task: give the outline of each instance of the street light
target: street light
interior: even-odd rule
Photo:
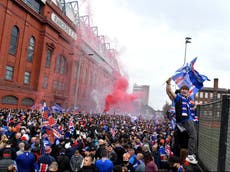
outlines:
[[[187,37],[185,39],[185,53],[184,58],[184,62],[183,66],[186,62],[186,53],[187,47],[187,43],[191,43],[191,39],[193,38]]]

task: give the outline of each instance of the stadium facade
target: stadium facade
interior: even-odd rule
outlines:
[[[1,0],[0,3],[0,95],[0,107],[9,107],[26,108],[38,103],[46,102],[48,106],[58,103],[65,108],[74,107],[79,107],[86,110],[99,110],[103,108],[104,104],[104,98],[111,90],[115,77],[114,73],[119,73],[118,63],[116,59],[116,51],[110,48],[110,44],[106,42],[104,35],[98,35],[98,28],[90,25],[89,16],[80,16],[77,1],[73,1],[69,3],[59,0]]]

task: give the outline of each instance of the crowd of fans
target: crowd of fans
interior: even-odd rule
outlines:
[[[114,114],[93,114],[69,112],[54,113],[50,112],[48,113],[37,110],[0,109],[0,134],[1,138],[0,143],[0,171],[37,172],[50,172],[54,171],[63,172],[132,172],[176,171],[180,172],[185,171],[194,171],[194,166],[184,161],[186,154],[186,147],[180,147],[180,151],[174,148],[174,131],[170,125],[170,121],[166,117],[164,121],[145,120],[140,117],[134,119],[130,116]]]

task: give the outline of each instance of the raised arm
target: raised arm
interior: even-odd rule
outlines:
[[[171,79],[172,81],[171,76],[166,82],[166,92],[170,99],[170,100],[174,100],[176,98],[176,94],[172,91],[171,86]]]

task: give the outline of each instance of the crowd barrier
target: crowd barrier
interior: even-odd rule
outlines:
[[[230,171],[230,116],[230,94],[226,95],[223,95],[221,99],[207,104],[199,105],[197,108],[197,112],[199,116],[199,123],[197,127],[198,131],[198,145],[197,147],[199,163],[202,168],[206,171]]]

